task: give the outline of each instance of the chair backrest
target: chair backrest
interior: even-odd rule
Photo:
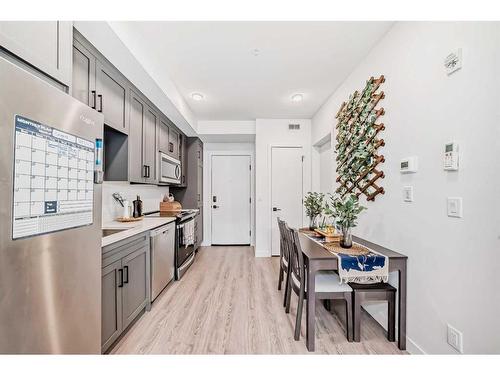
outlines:
[[[299,234],[297,230],[289,228],[286,226],[288,234],[290,237],[291,248],[290,251],[290,264],[293,275],[297,281],[301,284],[305,279],[305,269],[304,260],[299,238]]]
[[[287,261],[289,261],[290,245],[286,235],[286,228],[285,230],[286,223],[278,217],[277,219],[280,235],[280,257],[282,257]]]

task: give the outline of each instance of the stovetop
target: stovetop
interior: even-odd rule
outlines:
[[[143,214],[148,217],[175,217],[177,221],[189,219],[187,218],[197,216],[198,210],[192,209],[182,209],[180,213],[174,214],[170,212],[152,211]]]

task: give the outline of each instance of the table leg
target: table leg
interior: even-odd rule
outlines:
[[[316,304],[315,291],[315,283],[316,265],[314,261],[308,263],[307,272],[307,298],[306,321],[306,346],[309,351],[315,351],[315,308]]]
[[[407,293],[407,279],[406,260],[404,260],[401,265],[398,273],[399,277],[398,284],[398,346],[400,350],[406,350],[406,327]]]

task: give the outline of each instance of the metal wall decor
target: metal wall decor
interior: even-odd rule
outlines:
[[[386,81],[383,75],[376,79],[372,77],[367,81],[364,89],[360,92],[356,91],[350,96],[348,101],[342,104],[336,116],[338,122],[336,126],[337,133],[335,150],[337,165],[336,171],[338,175],[336,180],[339,184],[336,192],[342,196],[353,193],[358,197],[363,193],[369,201],[373,201],[378,194],[384,194],[384,189],[377,184],[378,179],[384,179],[384,172],[379,169],[381,165],[385,161],[384,156],[380,154],[380,148],[385,145],[384,139],[380,138],[381,132],[385,129],[385,125],[379,121],[385,112],[383,107],[376,109],[380,101],[385,98],[384,92],[379,90],[380,86]]]

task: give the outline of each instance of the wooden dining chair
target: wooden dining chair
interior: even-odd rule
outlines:
[[[290,244],[288,239],[286,235],[285,222],[278,217],[277,220],[279,229],[280,237],[280,265],[278,283],[278,290],[281,290],[284,277],[286,274],[284,299],[283,306],[286,306],[286,302],[288,293],[289,281],[289,264]]]
[[[346,334],[348,341],[353,341],[353,326],[352,303],[352,289],[349,285],[340,283],[340,277],[333,271],[317,271],[315,278],[315,296],[308,295],[306,281],[306,272],[303,255],[300,243],[298,231],[290,228],[285,223],[285,227],[291,239],[292,246],[290,250],[290,284],[288,292],[291,296],[291,289],[298,295],[298,302],[296,319],[294,336],[295,340],[299,340],[304,299],[313,298],[323,300],[328,300],[341,299],[346,301]],[[290,312],[290,297],[288,295],[285,312]]]
[[[396,322],[395,318],[396,304],[396,288],[387,283],[363,284],[349,283],[353,291],[353,320],[354,342],[360,342],[361,330],[361,304],[366,301],[386,301],[388,304],[388,322],[387,337],[388,341],[395,342],[395,326]]]

